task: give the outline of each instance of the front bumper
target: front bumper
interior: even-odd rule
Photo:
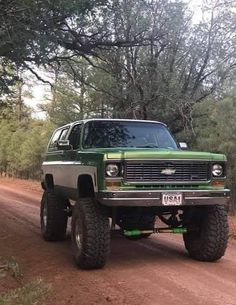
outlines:
[[[159,191],[155,190],[145,191],[141,190],[137,191],[136,190],[118,191],[101,191],[97,193],[97,198],[100,203],[107,206],[141,206],[145,207],[154,206],[163,206],[162,201],[162,193],[174,193],[183,193],[183,202],[180,206],[207,205],[223,205],[228,203],[230,196],[230,190],[226,189],[222,190],[161,190]]]

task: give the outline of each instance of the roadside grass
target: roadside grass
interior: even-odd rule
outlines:
[[[9,275],[13,280],[17,281],[18,288],[8,290],[0,295],[0,305],[43,305],[44,300],[51,290],[51,286],[47,284],[40,278],[35,279],[28,283],[23,285],[22,283],[23,277],[23,269],[17,262],[15,258],[11,258],[7,260],[0,257],[0,282],[5,280],[9,280]]]
[[[14,257],[12,257],[8,260],[1,258],[0,259],[0,279],[5,277],[7,272],[9,272],[12,277],[16,279],[19,279],[23,277],[23,270],[18,263]]]
[[[22,287],[15,289],[1,295],[0,296],[0,305],[35,305],[39,304],[41,305],[44,303],[42,303],[46,296],[47,296],[51,289],[49,285],[45,284],[42,279],[39,278],[27,284]]]

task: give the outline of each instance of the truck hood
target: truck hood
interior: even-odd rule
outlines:
[[[135,159],[133,160],[142,159],[142,160],[149,159],[164,159],[171,160],[175,159],[180,160],[198,160],[221,161],[226,161],[225,155],[206,152],[189,151],[175,150],[157,149],[149,148],[145,149],[141,148],[103,148],[101,149],[96,149],[96,152],[104,153],[106,159]]]

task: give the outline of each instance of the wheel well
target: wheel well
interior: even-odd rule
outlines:
[[[52,189],[54,187],[54,183],[53,176],[50,174],[46,174],[45,176],[45,180],[46,188],[48,189]]]
[[[89,175],[80,175],[78,179],[78,192],[79,198],[92,197],[94,197],[94,189],[92,177]]]

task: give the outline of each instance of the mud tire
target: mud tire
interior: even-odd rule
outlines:
[[[194,259],[201,261],[206,261],[211,262],[219,260],[224,254],[227,247],[228,237],[229,232],[227,214],[226,210],[224,206],[213,206],[209,207],[199,208],[194,211],[188,219],[188,228],[191,230],[187,233],[183,234],[184,243],[187,250],[190,256]],[[198,232],[191,231],[193,229],[197,228]]]
[[[41,232],[43,238],[47,241],[62,241],[66,238],[66,234],[68,217],[66,210],[69,204],[68,200],[62,198],[55,194],[54,190],[45,190],[42,197],[41,204],[40,214]],[[45,208],[47,216],[45,220]]]
[[[105,264],[109,256],[110,250],[110,229],[108,216],[106,215],[104,210],[99,205],[94,198],[80,198],[76,203],[73,209],[72,220],[71,236],[72,240],[72,249],[74,258],[77,265],[79,267],[82,269],[98,269],[104,267]]]

